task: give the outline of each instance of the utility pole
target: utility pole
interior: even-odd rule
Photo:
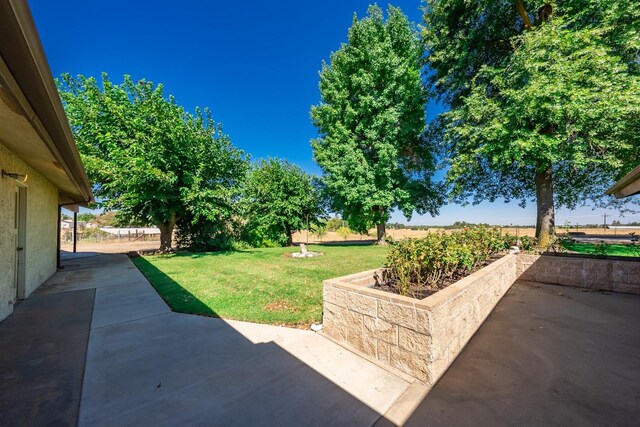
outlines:
[[[606,212],[603,216],[604,218],[603,225],[603,229],[606,230],[607,223],[606,222],[607,215]]]

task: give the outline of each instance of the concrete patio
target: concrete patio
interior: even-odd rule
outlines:
[[[444,375],[404,424],[410,426],[636,426],[640,418],[640,296],[608,292],[598,292],[575,288],[530,282],[516,282]],[[383,418],[377,425],[394,425]]]
[[[53,423],[93,426],[154,425],[372,425],[409,387],[414,379],[389,372],[363,359],[320,335],[310,331],[224,320],[172,312],[125,255],[96,255],[66,259],[65,267],[20,305],[12,317],[0,325],[0,347],[16,349],[0,355],[0,425],[43,425]],[[33,365],[42,367],[34,372]]]

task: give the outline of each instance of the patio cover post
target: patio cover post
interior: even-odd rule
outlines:
[[[77,210],[74,214],[73,221],[74,221],[73,240],[73,253],[76,253],[77,239]]]
[[[61,253],[60,255],[61,249],[61,214],[62,206],[58,204],[58,209],[57,230],[57,259],[56,261],[57,269],[61,269]]]

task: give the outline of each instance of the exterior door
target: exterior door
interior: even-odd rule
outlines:
[[[27,188],[20,186],[16,186],[15,191],[14,230],[15,264],[14,277],[15,299],[25,299],[25,261],[26,225],[26,198]]]

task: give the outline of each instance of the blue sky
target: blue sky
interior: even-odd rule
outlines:
[[[313,161],[310,140],[317,135],[309,117],[310,106],[319,102],[318,73],[322,62],[345,41],[354,13],[365,16],[369,1],[293,1],[263,2],[184,0],[177,2],[161,1],[111,0],[104,2],[69,0],[28,0],[53,74],[57,76],[64,72],[96,77],[105,70],[114,82],[121,82],[123,74],[130,74],[135,79],[143,78],[165,85],[165,93],[174,95],[178,103],[191,111],[197,106],[210,108],[216,121],[222,122],[233,143],[252,155],[253,159],[270,156],[285,158],[311,173],[320,174],[320,169]],[[472,222],[535,224],[535,205],[522,209],[515,204],[498,203],[463,207],[454,205],[444,206],[438,218],[414,216],[411,224],[448,224],[458,220]],[[601,223],[603,211],[581,208],[573,212],[558,211],[557,223]],[[417,24],[421,19],[420,0],[393,1]],[[429,105],[427,115],[431,118],[440,112],[437,105]],[[407,222],[401,214],[395,214],[391,221]],[[640,216],[628,216],[623,219],[639,221]],[[609,212],[616,220],[617,212]]]

